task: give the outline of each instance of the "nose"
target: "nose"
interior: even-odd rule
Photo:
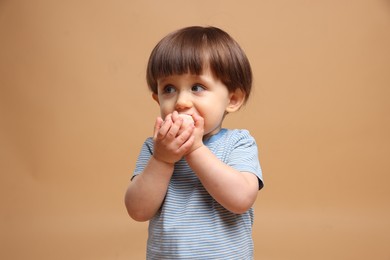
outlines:
[[[175,104],[175,109],[178,111],[182,111],[192,107],[192,102],[191,97],[189,94],[189,93],[184,92],[180,92],[177,98],[176,105]]]

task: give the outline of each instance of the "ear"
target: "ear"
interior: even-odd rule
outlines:
[[[228,113],[231,113],[236,111],[240,109],[240,108],[243,104],[245,100],[245,93],[240,89],[236,89],[235,91],[230,93],[229,96],[230,99],[228,104],[226,108],[226,112]]]
[[[158,95],[156,93],[152,93],[152,97],[159,105]]]

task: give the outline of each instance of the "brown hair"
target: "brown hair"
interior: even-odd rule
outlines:
[[[172,75],[178,75],[188,73],[200,75],[204,67],[209,67],[214,75],[225,84],[230,92],[234,92],[238,88],[242,90],[245,94],[245,102],[249,97],[252,84],[252,72],[250,64],[244,52],[236,41],[228,34],[219,28],[213,27],[207,27],[194,26],[181,29],[171,33],[166,36],[156,45],[151,54],[148,62],[146,79],[150,90],[157,94],[157,80],[162,77],[166,77]]]

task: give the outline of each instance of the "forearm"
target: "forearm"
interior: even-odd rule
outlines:
[[[173,164],[162,162],[157,160],[152,156],[149,161],[143,172],[134,178],[127,189],[125,196],[125,202],[128,213],[134,219],[138,221],[146,221],[152,218],[156,213],[160,207],[165,197],[168,185],[173,172]]]
[[[253,204],[256,198],[258,189],[258,182],[257,178],[254,174],[245,172],[240,172],[227,165],[218,159],[206,146],[203,146],[187,155],[186,159],[188,163],[200,180],[205,188],[214,199],[229,211],[240,214],[248,210]]]

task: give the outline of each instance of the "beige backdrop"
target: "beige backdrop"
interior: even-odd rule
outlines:
[[[178,1],[100,1],[0,0],[0,259],[144,259],[147,223],[138,223],[128,218],[123,202],[123,195],[130,178],[141,144],[151,133],[158,108],[151,98],[144,79],[148,55],[158,40],[168,32],[189,25],[214,25],[225,29],[242,45],[251,60],[255,78],[255,91],[247,106],[239,112],[228,117],[225,127],[248,128],[258,141],[266,187],[260,192],[255,206],[256,216],[254,231],[256,259],[280,260],[285,259],[390,259],[390,191],[389,187],[390,123],[390,3],[385,0],[255,1]]]

